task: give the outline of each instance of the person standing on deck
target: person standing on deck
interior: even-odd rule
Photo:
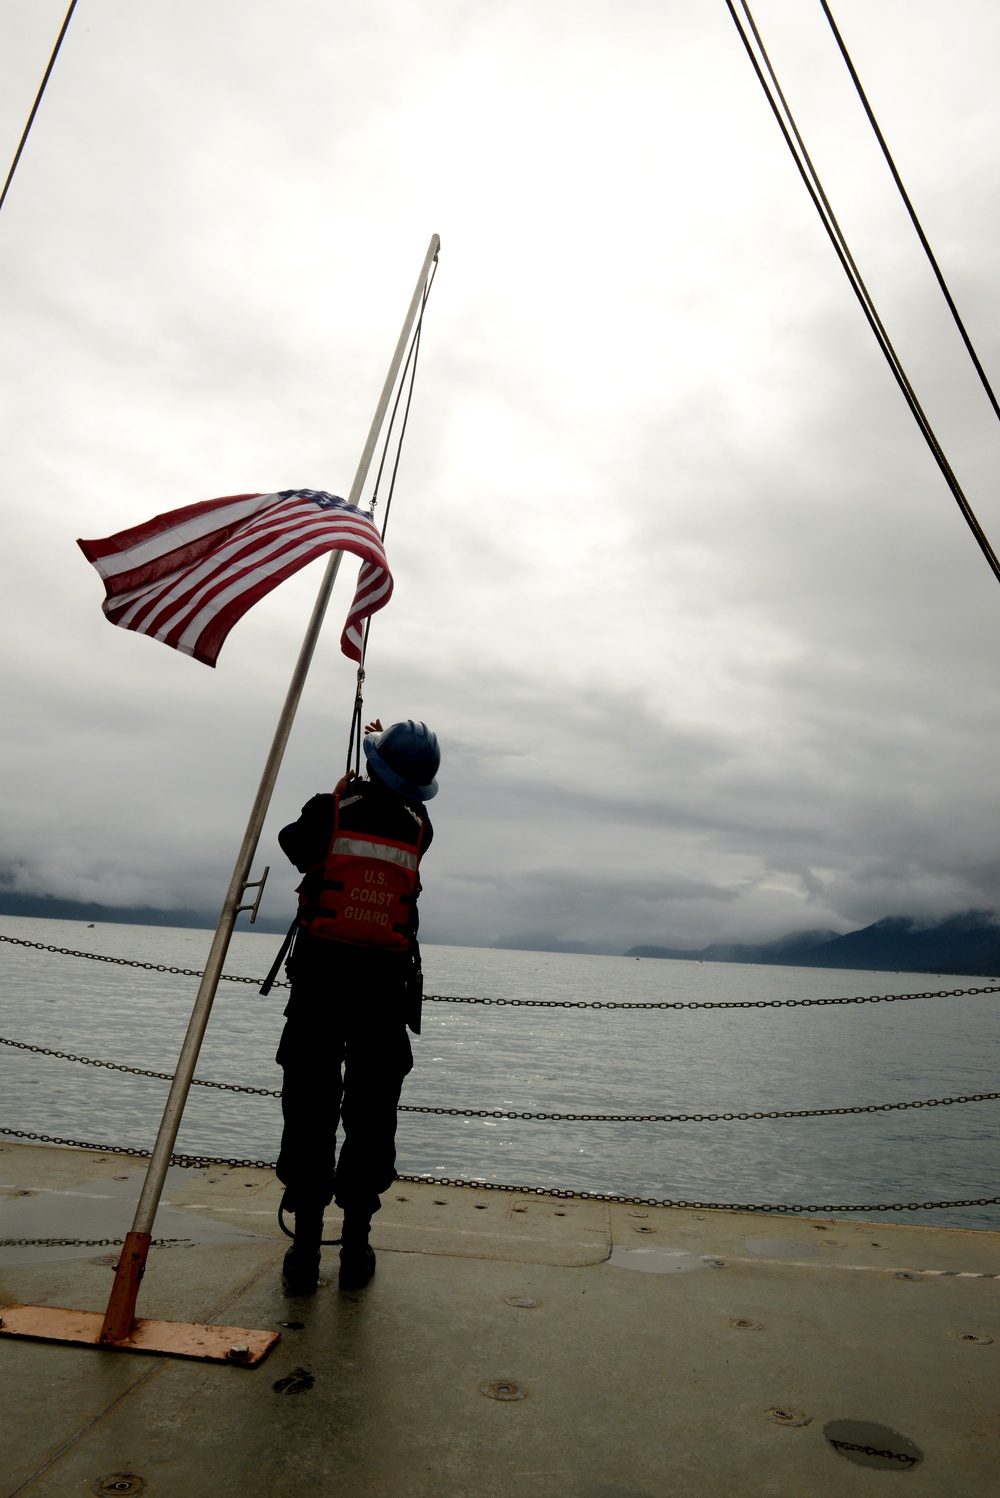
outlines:
[[[282,1208],[295,1216],[294,1242],[284,1257],[283,1276],[291,1293],[312,1293],[318,1282],[324,1209],[334,1198],[343,1211],[339,1279],[340,1289],[361,1289],[375,1273],[375,1255],[369,1244],[370,1220],[395,1177],[396,1112],[402,1084],[413,1063],[407,1028],[419,1034],[422,983],[417,932],[418,868],[434,834],[423,805],[437,793],[438,742],[426,725],[409,719],[383,731],[379,720],[366,726],[363,745],[369,774],[363,779],[349,771],[331,794],[313,796],[297,820],[280,831],[278,844],[305,877],[299,887],[299,915],[288,968],[291,990],[276,1061],[283,1067],[283,1130],[277,1173],[285,1188]],[[345,1138],[337,1157],[337,1126],[342,1123]]]

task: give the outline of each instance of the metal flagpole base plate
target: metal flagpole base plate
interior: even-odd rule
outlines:
[[[260,1364],[280,1337],[280,1332],[203,1324],[137,1318],[126,1337],[110,1342],[100,1342],[104,1313],[32,1305],[12,1304],[0,1308],[0,1338],[5,1336],[106,1347],[111,1349],[188,1358],[252,1367]]]

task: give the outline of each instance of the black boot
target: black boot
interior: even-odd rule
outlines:
[[[368,1284],[375,1272],[376,1256],[369,1243],[370,1217],[345,1212],[341,1238],[340,1267],[338,1281],[340,1290],[354,1290],[362,1288]]]
[[[295,1212],[295,1229],[294,1240],[284,1257],[282,1273],[289,1293],[295,1295],[312,1294],[318,1286],[323,1224],[323,1209],[300,1209]]]

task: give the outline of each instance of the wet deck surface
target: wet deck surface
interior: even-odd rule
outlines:
[[[398,1183],[372,1229],[379,1270],[366,1291],[338,1292],[335,1248],[323,1251],[330,1282],[310,1298],[286,1298],[280,1281],[279,1187],[268,1171],[214,1169],[171,1172],[156,1232],[166,1243],[152,1252],[138,1307],[141,1316],[282,1330],[276,1350],[255,1370],[1,1337],[0,1496],[42,1498],[131,1490],[172,1498],[291,1498],[304,1492],[344,1498],[838,1498],[897,1491],[940,1498],[997,1498],[1000,1478],[1000,1234],[858,1222],[653,1209]],[[129,1227],[143,1162],[81,1151],[6,1144],[0,1147],[0,1238],[120,1238]],[[17,1301],[103,1311],[112,1281],[113,1246],[0,1246],[0,1306]]]

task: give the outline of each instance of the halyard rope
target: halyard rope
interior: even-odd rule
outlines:
[[[419,315],[407,355],[389,420],[370,503],[370,514],[373,521],[379,498],[379,491],[388,455],[391,439],[404,389],[406,396],[401,427],[392,468],[380,535],[384,543],[412,401],[425,311],[439,262],[435,256],[423,291]],[[360,773],[360,760],[363,737],[363,690],[368,643],[371,627],[371,615],[364,622],[360,661],[357,669],[355,698],[353,706],[347,754],[346,770]]]

